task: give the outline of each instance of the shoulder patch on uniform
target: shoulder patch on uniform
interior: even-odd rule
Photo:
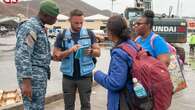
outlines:
[[[33,46],[35,42],[32,37],[31,35],[28,35],[25,40],[25,42],[26,42],[28,46],[33,47]]]
[[[31,31],[29,33],[32,37],[35,42],[37,40],[37,36],[35,32]]]
[[[26,42],[28,46],[33,47],[33,46],[37,39],[37,36],[35,32],[31,31],[30,31],[25,40],[25,42]]]

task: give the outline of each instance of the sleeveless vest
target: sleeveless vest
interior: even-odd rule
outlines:
[[[80,71],[80,75],[83,76],[88,75],[86,74],[91,74],[93,69],[94,69],[95,65],[94,64],[91,56],[82,55],[84,56],[79,58]],[[74,67],[74,53],[72,53],[64,59],[62,60],[60,69],[63,74],[69,76],[73,77]],[[65,34],[63,39],[62,46],[64,50],[66,50],[72,47],[76,44],[72,38],[71,34],[70,29],[67,29],[65,33],[62,34]],[[91,40],[87,30],[82,28],[80,31],[80,36],[78,42],[81,46],[86,46],[91,47]]]

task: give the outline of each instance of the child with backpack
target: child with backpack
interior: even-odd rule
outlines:
[[[108,74],[106,74],[100,71],[96,71],[94,75],[94,80],[108,90],[108,105],[107,103],[108,110],[167,110],[171,103],[172,95],[172,91],[173,87],[170,78],[166,65],[158,60],[150,56],[138,45],[129,39],[129,29],[127,28],[127,24],[124,18],[120,16],[112,16],[108,21],[107,27],[108,31],[108,37],[116,44],[111,51],[111,62],[110,62]]]

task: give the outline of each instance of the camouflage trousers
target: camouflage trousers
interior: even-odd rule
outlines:
[[[31,81],[32,85],[32,101],[30,101],[28,97],[24,96],[22,96],[23,100],[24,110],[44,110],[45,98],[47,84],[47,80],[33,80]],[[20,90],[21,88],[21,84],[22,84],[20,80],[19,82]]]

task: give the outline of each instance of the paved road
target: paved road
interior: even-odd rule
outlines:
[[[2,37],[0,37],[0,83],[0,90],[11,91],[9,90],[14,90],[18,88],[18,86],[16,78],[16,71],[14,59],[14,50],[15,46],[16,38],[13,34],[12,36]],[[62,75],[60,71],[59,70],[60,63],[51,61],[51,80],[48,81],[47,94],[48,95],[50,95],[60,93],[62,92]],[[101,51],[102,55],[98,60],[95,70],[98,69],[100,69],[104,71],[105,72],[107,71],[110,58],[109,57],[109,53],[108,48],[102,48]],[[52,47],[55,40],[55,39],[49,39],[51,43],[51,45]]]
[[[92,106],[91,110],[106,110],[106,102],[107,104],[106,97],[106,91],[103,87],[99,86],[96,86],[93,90],[91,97],[91,108]],[[63,100],[59,100],[59,101],[52,103],[48,105],[46,105],[46,109],[44,110],[63,110],[64,108]],[[81,110],[79,109],[80,107],[80,103],[78,93],[76,99],[77,99],[75,104],[76,108],[75,110]]]
[[[188,86],[188,88],[182,91],[177,94],[175,94],[173,98],[172,105],[170,108],[170,110],[195,110],[195,70],[188,67],[186,67],[185,70],[185,75]]]
[[[188,88],[180,92],[179,92],[173,96],[172,104],[169,110],[195,110],[195,72],[194,70],[192,71],[189,66],[186,66],[185,69],[185,76],[188,84]],[[107,104],[106,97],[106,90],[100,86],[96,86],[93,90],[92,97],[91,95],[92,110],[106,110],[106,102]],[[63,104],[63,100],[59,100],[59,101],[52,103],[48,105],[46,105],[46,110],[62,110],[64,109]],[[76,105],[76,109],[74,110],[79,110],[80,104],[78,94],[77,96]]]
[[[13,90],[17,88],[18,88],[17,82],[16,79],[16,70],[14,64],[14,54],[13,50],[15,45],[15,40],[16,42],[15,36],[11,36],[13,37],[4,38],[0,38],[0,81],[1,81],[0,85],[0,89],[5,90]],[[173,100],[172,105],[169,110],[195,110],[195,60],[191,60],[192,65],[194,68],[193,72],[187,65],[185,68],[185,74],[187,82],[189,87],[185,90],[177,94],[175,94]],[[48,81],[48,85],[47,92],[49,95],[52,94],[60,93],[62,92],[61,87],[61,82],[62,76],[60,72],[59,71],[59,63],[55,62],[52,62],[51,66],[52,70],[52,76],[50,81]],[[96,92],[92,94],[92,110],[106,110],[106,90],[103,88],[98,86],[92,91]],[[99,69],[104,71],[103,72],[107,71],[110,58],[109,57],[109,49],[105,48],[101,48],[101,56],[102,57],[98,58],[98,62],[95,69]],[[54,103],[46,106],[46,110],[63,110],[63,101],[61,100],[59,101]],[[78,99],[77,102],[76,106],[76,110],[80,110],[78,109],[80,105]],[[53,40],[51,40],[52,42],[53,44]],[[59,109],[54,109],[57,108]]]

